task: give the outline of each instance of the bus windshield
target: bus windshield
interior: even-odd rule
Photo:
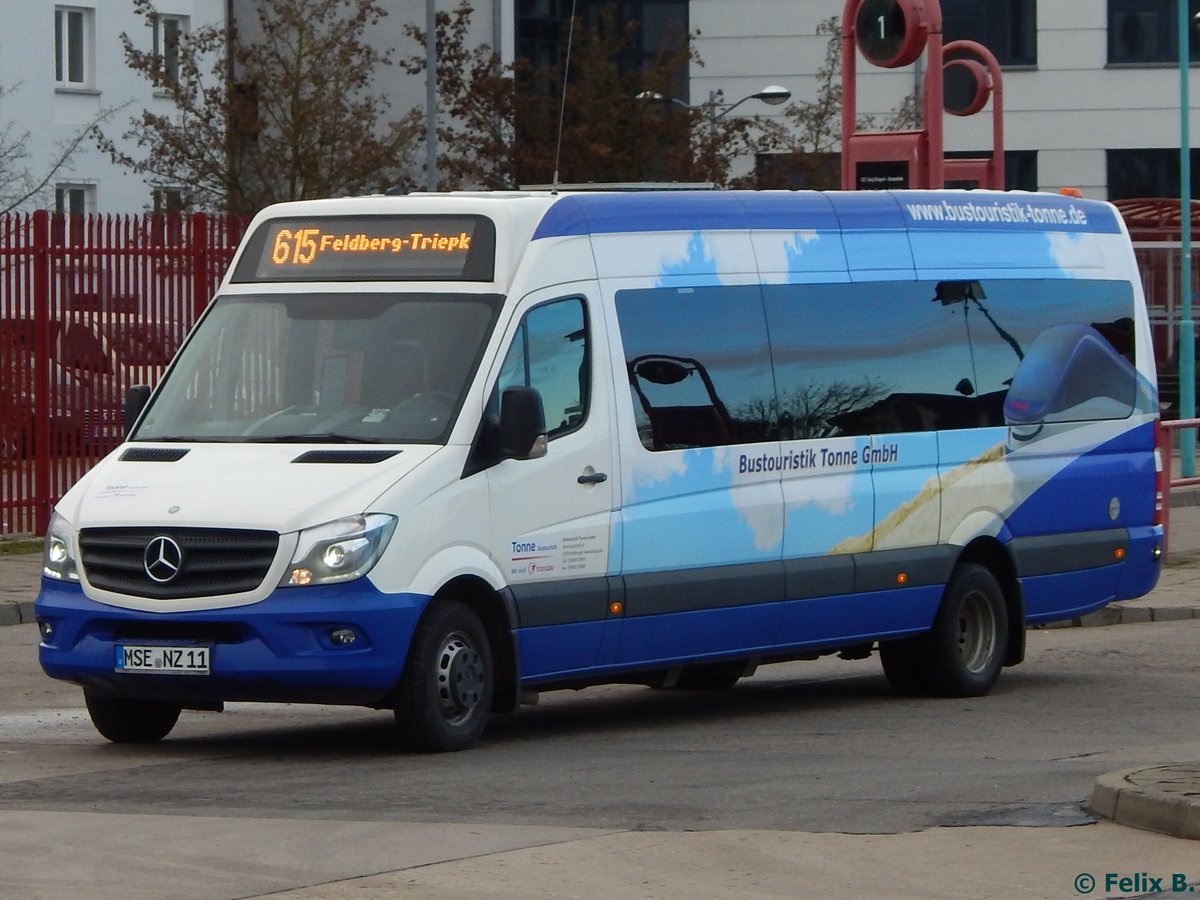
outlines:
[[[197,326],[131,439],[141,441],[300,442],[309,443],[445,443],[495,322],[502,298],[496,295],[436,293],[314,293],[221,296]]]

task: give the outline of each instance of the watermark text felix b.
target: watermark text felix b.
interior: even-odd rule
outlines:
[[[1145,872],[1126,873],[1114,872],[1098,873],[1094,874],[1085,872],[1076,876],[1074,880],[1075,889],[1080,894],[1090,894],[1100,889],[1107,893],[1116,892],[1124,894],[1161,894],[1168,893],[1191,894],[1200,894],[1200,878],[1191,877],[1183,873],[1175,873],[1155,875]]]

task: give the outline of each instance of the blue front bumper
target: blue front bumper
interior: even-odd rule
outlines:
[[[206,707],[229,700],[320,702],[373,706],[388,706],[388,695],[399,679],[413,632],[429,598],[414,594],[382,594],[365,578],[342,585],[280,589],[258,603],[225,609],[180,613],[156,613],[123,609],[89,600],[80,586],[45,579],[34,609],[44,635],[38,654],[45,673],[107,695],[165,700]],[[209,646],[210,675],[117,672],[115,663],[118,646]],[[353,643],[334,643],[329,634],[338,630],[354,632]]]

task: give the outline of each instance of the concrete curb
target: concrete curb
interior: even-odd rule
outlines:
[[[1119,824],[1187,839],[1200,840],[1200,761],[1117,771],[1100,776],[1095,783],[1091,800],[1092,811]]]
[[[33,601],[5,601],[0,603],[0,626],[17,625],[31,623],[35,621]]]
[[[1200,617],[1200,607],[1167,607],[1129,606],[1115,603],[1081,617],[1040,624],[1032,627],[1043,629],[1051,629],[1077,627],[1090,627],[1186,620]]]

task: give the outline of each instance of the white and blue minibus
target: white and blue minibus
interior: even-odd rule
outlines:
[[[452,751],[477,744],[490,714],[511,712],[537,691],[619,682],[723,690],[764,664],[836,653],[857,659],[878,651],[887,680],[900,693],[979,697],[1023,657],[1027,626],[1081,615],[1155,586],[1163,549],[1160,431],[1155,369],[1144,299],[1127,230],[1110,204],[1048,193],[942,192],[545,191],[344,198],[273,205],[255,217],[215,297],[156,387],[130,391],[127,440],[61,498],[47,535],[37,614],[43,670],[81,686],[94,726],[113,742],[151,742],[168,735],[183,709],[215,710],[232,701],[321,702],[392,710],[409,746]]]

